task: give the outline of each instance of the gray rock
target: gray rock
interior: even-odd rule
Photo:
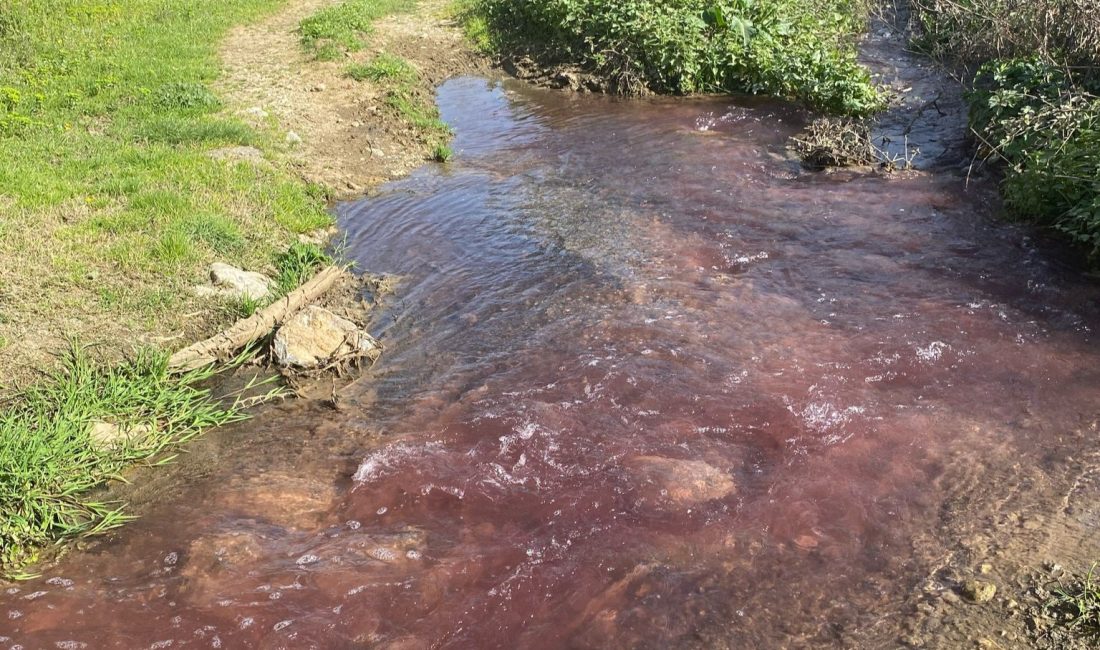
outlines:
[[[97,420],[92,422],[89,432],[89,438],[93,447],[97,449],[107,449],[120,446],[128,442],[144,438],[154,430],[152,426],[145,424],[124,428],[116,424],[104,421]]]
[[[231,147],[225,147],[212,150],[206,154],[210,157],[219,160],[224,160],[232,162],[242,161],[256,163],[263,161],[264,157],[262,151],[254,147],[248,146],[233,146]]]
[[[297,133],[293,131],[289,131],[285,137],[286,142],[292,145],[296,145],[302,142],[302,138]]]
[[[273,338],[272,351],[279,366],[302,369],[314,369],[335,361],[365,356],[379,350],[380,346],[370,335],[363,331],[354,323],[318,306],[308,306],[290,318],[279,329]]]
[[[263,274],[242,270],[230,265],[222,263],[213,263],[210,268],[210,275],[213,293],[231,297],[250,298],[256,301],[267,298],[272,294],[273,281]]]

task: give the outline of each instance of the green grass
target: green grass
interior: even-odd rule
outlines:
[[[297,288],[314,275],[320,268],[332,264],[334,260],[318,246],[314,244],[295,242],[284,252],[277,256],[275,263],[277,271],[276,279],[277,293],[282,296]]]
[[[229,27],[258,18],[286,4],[283,0],[15,0],[0,5],[0,208],[3,218],[0,258],[19,261],[0,269],[0,293],[8,297],[8,322],[0,323],[0,336],[14,342],[65,321],[67,331],[92,342],[102,336],[132,339],[171,335],[193,324],[185,316],[205,308],[189,294],[188,286],[201,282],[209,262],[220,260],[247,268],[262,268],[300,233],[331,225],[324,192],[303,183],[289,167],[278,162],[285,144],[281,134],[255,129],[233,116],[211,85],[219,75],[218,44]],[[272,164],[216,160],[208,154],[214,148],[246,144],[260,148]],[[8,361],[0,360],[0,370],[12,369]]]
[[[118,477],[126,467],[152,458],[210,428],[245,418],[237,403],[224,404],[198,385],[214,373],[209,368],[174,377],[168,371],[167,354],[146,350],[113,367],[94,360],[85,348],[74,345],[65,357],[61,368],[46,380],[21,393],[5,404],[0,420],[0,574],[11,574],[35,558],[38,548],[82,534],[101,532],[128,519],[119,504],[103,502],[88,496],[88,491]],[[91,429],[96,422],[107,422],[130,434],[111,444],[93,442]]]
[[[448,146],[444,144],[437,144],[433,152],[433,159],[437,162],[444,163],[450,161],[453,156],[453,150]]]
[[[301,21],[298,31],[302,46],[318,60],[334,60],[347,53],[361,50],[364,45],[362,38],[373,31],[373,23],[380,18],[392,13],[411,10],[416,4],[415,0],[347,0],[341,4],[325,8]]]
[[[411,83],[417,81],[418,73],[408,62],[401,58],[383,52],[368,63],[359,63],[350,65],[346,70],[346,75],[357,81],[368,80],[374,82],[390,81],[400,83]]]
[[[845,115],[865,115],[882,108],[883,99],[856,58],[855,38],[865,27],[867,4],[864,0],[549,0],[534,2],[510,0],[464,0],[456,10],[466,19],[468,34],[504,56],[531,56],[545,65],[572,64],[601,76],[618,92],[630,94],[644,90],[661,93],[740,92],[767,94],[799,100],[814,108]]]

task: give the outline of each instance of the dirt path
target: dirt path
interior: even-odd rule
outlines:
[[[383,51],[404,58],[421,73],[422,83],[429,88],[454,75],[487,70],[487,63],[468,46],[458,25],[446,15],[447,1],[424,0],[411,12],[394,15],[377,23],[375,33],[366,38],[367,47],[335,62],[313,62],[301,48],[295,31],[300,21],[325,6],[337,4],[339,0],[303,0],[290,3],[285,9],[263,21],[233,29],[220,50],[225,69],[218,86],[219,93],[245,120],[295,134],[302,142],[288,145],[288,157],[306,179],[330,187],[338,199],[359,195],[365,189],[403,175],[425,162],[430,148],[421,135],[383,105],[384,90],[368,81],[358,82],[343,76],[349,63],[369,61]]]

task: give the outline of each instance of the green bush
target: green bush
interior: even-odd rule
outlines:
[[[473,14],[487,23],[493,48],[507,55],[530,55],[545,64],[572,63],[605,77],[618,92],[630,93],[646,89],[657,93],[737,92],[764,93],[801,100],[813,107],[839,113],[863,116],[880,108],[882,101],[866,70],[857,62],[853,36],[863,28],[865,11],[860,0],[667,0],[476,0]]]
[[[1100,260],[1100,99],[1083,88],[1063,69],[1036,58],[989,62],[980,69],[970,98],[972,127],[981,139],[985,155],[1005,161],[1007,168],[1003,187],[1006,205],[1014,215],[1054,229],[1083,247],[1095,259]]]

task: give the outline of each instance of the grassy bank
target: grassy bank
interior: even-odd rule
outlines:
[[[1003,187],[1006,205],[1015,217],[1042,225],[1079,245],[1095,264],[1100,264],[1100,12],[1092,0],[913,0],[921,34],[917,44],[931,55],[961,71],[971,83],[970,120],[982,155],[1003,165],[1005,172]]]
[[[614,90],[627,93],[645,90],[661,93],[740,92],[775,95],[801,101],[812,107],[834,113],[865,115],[881,107],[881,99],[865,69],[856,62],[855,36],[864,29],[867,8],[862,0],[728,0],[622,1],[600,0],[465,0],[468,31],[485,46],[505,57],[530,56],[544,66],[569,64],[604,77]]]
[[[238,402],[223,403],[197,384],[214,374],[209,368],[174,377],[168,371],[167,354],[150,350],[139,351],[133,358],[116,365],[105,365],[83,348],[73,345],[55,374],[4,405],[0,428],[0,576],[10,575],[35,558],[39,548],[55,541],[108,529],[128,520],[119,504],[104,503],[88,496],[88,491],[118,476],[128,466],[152,458],[210,428],[244,418]]]
[[[317,246],[296,243],[297,235],[331,225],[325,189],[303,182],[286,160],[292,143],[273,121],[241,115],[214,92],[220,69],[217,46],[232,26],[259,19],[284,5],[286,0],[15,0],[0,5],[0,202],[0,389],[0,508],[0,574],[9,574],[33,559],[43,545],[116,525],[127,518],[117,504],[100,503],[86,495],[133,463],[151,460],[208,428],[243,418],[239,403],[216,400],[200,386],[210,370],[174,376],[167,372],[167,352],[263,305],[197,297],[190,288],[204,281],[208,264],[217,260],[271,274],[281,294],[293,289],[329,259]],[[352,1],[338,7],[358,36],[381,14],[409,3]],[[69,340],[85,341],[97,354],[77,348],[58,358]],[[334,48],[319,31],[314,45]]]
[[[46,359],[41,349],[53,347],[64,334],[90,341],[178,342],[218,317],[216,308],[189,295],[211,261],[224,260],[250,269],[263,267],[298,234],[330,224],[322,188],[307,186],[277,160],[286,142],[274,128],[251,129],[210,89],[219,72],[217,44],[231,25],[256,18],[282,4],[281,0],[241,0],[229,3],[206,0],[15,0],[0,7],[0,189],[0,372],[5,383]],[[266,160],[246,162],[209,155],[236,145],[261,149]]]
[[[346,76],[357,81],[369,80],[383,89],[385,106],[402,122],[420,135],[432,149],[433,159],[438,162],[447,162],[452,154],[449,144],[453,134],[450,128],[441,120],[433,93],[429,92],[418,71],[404,59],[383,52],[368,62],[351,64],[345,69]]]
[[[434,88],[423,80],[418,70],[403,58],[383,52],[366,61],[349,64],[345,69],[345,76],[356,81],[368,81],[379,87],[384,96],[383,104],[396,118],[413,132],[417,133],[431,151],[435,161],[444,162],[452,156],[448,144],[452,136],[451,130],[440,118],[434,95]],[[301,46],[317,60],[333,60],[363,49],[365,45],[363,39],[373,33],[373,22],[383,16],[400,11],[412,11],[418,3],[414,0],[347,0],[343,3],[324,8],[302,20],[298,28]]]

